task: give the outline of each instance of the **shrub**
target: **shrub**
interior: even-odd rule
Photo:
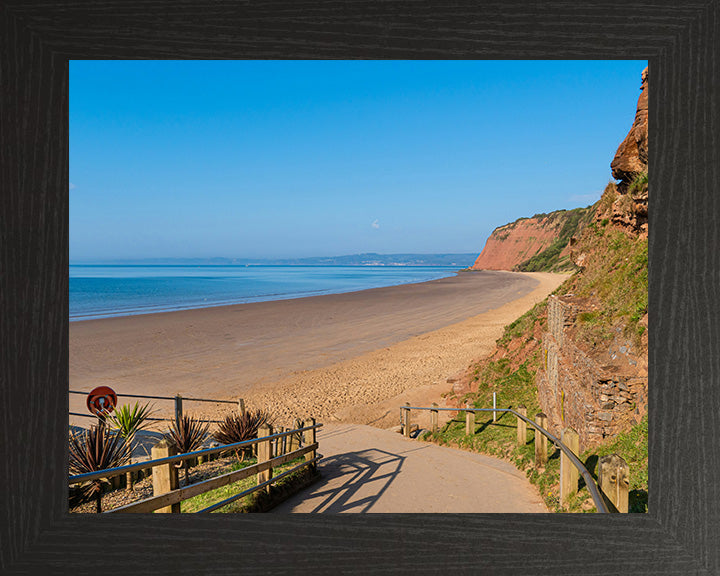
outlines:
[[[83,474],[122,466],[130,461],[131,453],[131,448],[118,432],[108,430],[105,425],[101,424],[78,434],[70,434],[69,439],[69,470],[71,475]],[[101,501],[102,495],[102,482],[109,482],[106,478],[89,481],[84,488],[84,496],[89,500],[94,497],[96,501],[96,512],[100,513],[102,509]]]
[[[261,426],[267,423],[269,419],[269,414],[259,409],[255,411],[246,411],[241,414],[235,413],[227,415],[223,421],[219,424],[217,430],[211,435],[214,439],[222,444],[231,444],[257,438],[258,430]],[[244,459],[246,451],[242,449],[242,457],[240,457],[238,449],[235,452],[236,456],[241,463]]]
[[[186,453],[191,452],[199,448],[208,436],[209,423],[200,420],[192,416],[184,415],[178,420],[176,417],[172,422],[169,431],[165,434],[165,438],[170,442],[174,443],[180,453]],[[189,463],[186,459],[184,462],[184,472],[186,485],[189,480]]]

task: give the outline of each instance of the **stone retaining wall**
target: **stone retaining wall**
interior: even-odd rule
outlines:
[[[565,427],[573,427],[579,434],[583,450],[619,433],[640,420],[647,411],[647,377],[632,375],[623,375],[617,371],[600,365],[576,346],[566,337],[565,329],[572,324],[579,310],[577,304],[563,301],[560,297],[550,296],[548,303],[548,331],[543,336],[544,369],[538,371],[536,383],[541,407],[548,417],[548,424],[551,431],[558,434]]]

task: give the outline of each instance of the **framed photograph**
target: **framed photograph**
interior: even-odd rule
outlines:
[[[4,351],[0,392],[3,410],[0,507],[5,519],[0,528],[0,568],[9,575],[36,572],[79,574],[143,572],[216,574],[271,569],[281,574],[307,570],[322,573],[536,572],[542,574],[614,573],[711,574],[720,571],[720,505],[710,489],[717,467],[717,318],[720,311],[714,292],[717,236],[715,192],[718,188],[718,71],[714,39],[720,32],[718,1],[662,6],[655,4],[465,4],[440,7],[426,3],[380,4],[180,4],[168,11],[160,5],[124,4],[80,5],[62,2],[46,6],[10,1],[0,12],[1,141],[0,154],[4,206],[0,223],[3,246],[0,331]],[[651,80],[649,103],[649,319],[649,501],[647,515],[546,514],[214,515],[81,515],[68,513],[68,451],[65,439],[68,413],[69,327],[69,67],[72,60],[646,60]],[[373,231],[383,224],[378,218],[367,221]]]

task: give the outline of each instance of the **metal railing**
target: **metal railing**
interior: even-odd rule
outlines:
[[[183,397],[179,394],[173,397],[117,393],[117,397],[135,398],[170,401],[174,402],[175,412],[175,418],[177,419],[182,415],[183,409],[183,401],[192,402],[203,402],[219,404],[232,404],[244,408],[244,402],[242,398],[235,400],[225,400],[201,398],[193,398]],[[86,418],[98,418],[94,415],[74,412],[69,412],[69,416],[74,416]],[[172,421],[174,418],[166,418],[148,417],[147,421]],[[90,393],[74,390],[69,390],[69,394],[86,395]],[[216,423],[220,423],[223,421],[215,420],[204,420],[205,422]]]
[[[125,394],[117,393],[117,397],[141,398],[148,399],[165,400],[174,401],[176,397],[155,396],[143,395]],[[220,403],[237,404],[237,401],[199,398],[193,398],[183,397],[183,400],[190,401]],[[85,392],[72,390],[68,390],[70,394],[75,394],[88,395],[90,392]]]
[[[508,412],[513,414],[519,419],[521,419],[545,436],[558,448],[562,451],[579,472],[583,478],[590,494],[597,509],[598,513],[609,513],[609,510],[603,498],[593,477],[576,455],[555,436],[532,420],[512,409],[506,408],[452,408],[430,407],[416,407],[404,405],[406,406],[401,406],[401,410],[451,411],[454,412]]]

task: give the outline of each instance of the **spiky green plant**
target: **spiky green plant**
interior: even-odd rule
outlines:
[[[147,428],[151,425],[150,418],[154,412],[150,403],[142,405],[135,401],[134,406],[126,405],[116,408],[114,412],[107,417],[107,421],[111,428],[116,429],[124,439],[132,441],[137,431]]]
[[[153,413],[151,404],[147,403],[142,405],[135,401],[134,406],[126,405],[116,408],[114,412],[107,416],[105,420],[108,425],[119,433],[124,440],[133,450],[136,432],[150,426],[151,422],[149,419]],[[132,490],[132,476],[129,471],[126,475],[126,486],[128,490]]]
[[[269,421],[269,413],[259,409],[255,411],[246,411],[240,414],[234,413],[227,415],[212,435],[215,440],[222,444],[231,444],[257,438],[258,431],[259,427],[265,424]],[[246,454],[246,450],[234,450],[236,456],[241,463],[244,459]]]
[[[179,419],[175,418],[172,422],[169,431],[165,434],[165,438],[174,443],[180,453],[187,453],[198,449],[208,436],[209,423],[189,415],[184,415]],[[186,486],[189,481],[189,461],[185,460],[183,464]]]
[[[69,435],[69,470],[71,475],[81,474],[119,467],[129,462],[131,454],[131,449],[118,432],[109,430],[104,426],[93,426],[84,432]],[[89,481],[84,487],[83,493],[88,500],[94,497],[96,501],[96,512],[100,513],[102,509],[101,501],[102,495],[102,482],[109,482],[106,478]]]

